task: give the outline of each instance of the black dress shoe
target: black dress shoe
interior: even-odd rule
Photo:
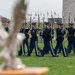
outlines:
[[[32,56],[29,54],[27,54],[27,56]]]
[[[53,55],[55,56],[51,56],[54,57],[60,57],[57,55]]]
[[[63,57],[69,57],[67,55]]]
[[[39,57],[44,57],[44,55],[36,55]]]
[[[62,52],[57,52],[60,53]]]

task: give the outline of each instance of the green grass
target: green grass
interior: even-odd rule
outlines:
[[[48,74],[46,75],[74,75],[74,74],[75,70],[74,72],[75,68],[75,56],[71,56],[71,54],[69,57],[65,58],[63,56],[59,55],[61,57],[54,58],[49,55],[47,55],[44,57],[36,57],[34,54],[30,57],[22,57],[24,56],[20,57],[25,65],[30,67],[34,67],[32,66],[37,67],[49,67],[50,69]]]
[[[20,56],[19,58],[21,58],[22,62],[28,67],[48,67],[50,69],[48,73],[45,75],[74,75],[75,71],[75,54],[72,53],[68,56],[70,57],[63,57],[62,54],[57,54],[60,56],[58,57],[53,58],[55,57],[51,57],[51,55],[50,54],[46,55],[43,57],[37,57],[34,52],[33,52],[31,56],[31,57]],[[42,49],[43,47],[43,43],[39,43],[39,45]],[[54,48],[56,43],[54,40],[53,43]],[[67,46],[67,45],[66,41],[64,44]],[[0,60],[0,65],[2,62],[2,60]]]

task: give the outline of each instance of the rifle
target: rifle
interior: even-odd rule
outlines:
[[[75,14],[74,16],[74,29],[75,27]]]
[[[71,13],[69,13],[68,24],[70,23],[70,19]]]

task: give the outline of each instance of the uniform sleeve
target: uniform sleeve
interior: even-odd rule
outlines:
[[[52,35],[54,35],[54,29],[52,29]]]

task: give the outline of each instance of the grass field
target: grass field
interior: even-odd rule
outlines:
[[[44,56],[46,57],[36,57],[35,53],[33,52],[31,56],[31,57],[22,56],[18,57],[21,58],[22,61],[26,66],[31,67],[46,67],[50,68],[49,72],[45,75],[74,75],[75,73],[75,54],[73,54],[73,53],[68,56],[70,57],[63,57],[62,54],[57,54],[60,56],[58,57],[51,57],[51,55],[50,54],[46,55]],[[43,47],[43,43],[39,43],[39,45],[42,49]],[[54,40],[53,45],[55,48],[55,42]],[[2,60],[0,60],[0,65],[2,62]],[[64,44],[67,45],[66,41]]]
[[[22,60],[25,65],[26,63],[26,66],[30,66],[33,67],[31,66],[42,67],[49,67],[50,69],[49,73],[46,75],[74,75],[75,71],[75,56],[70,55],[69,57],[65,58],[60,55],[60,57],[56,58],[58,57],[54,58],[49,55],[44,56],[46,57],[36,57],[34,54],[30,57],[22,57],[24,56],[20,57]]]

